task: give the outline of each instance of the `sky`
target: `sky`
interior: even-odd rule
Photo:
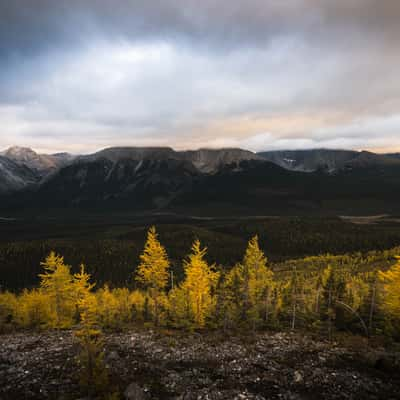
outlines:
[[[239,147],[255,151],[284,149],[335,148],[363,149],[380,152],[400,151],[400,0],[89,0],[56,1],[52,0],[0,0],[0,150],[12,145],[27,146],[43,152],[68,151],[74,153],[85,153],[112,146],[168,146],[178,149],[193,149],[203,147]]]

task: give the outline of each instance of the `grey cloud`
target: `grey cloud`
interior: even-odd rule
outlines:
[[[48,149],[52,137],[56,149],[61,150],[67,145],[84,149],[113,144],[167,144],[189,148],[192,144],[207,145],[213,137],[216,144],[235,144],[251,147],[344,145],[357,148],[366,138],[365,145],[382,147],[382,143],[396,142],[400,121],[395,118],[400,106],[400,82],[398,78],[400,23],[400,2],[396,0],[282,0],[278,1],[256,0],[146,0],[71,0],[67,1],[41,0],[0,1],[0,119],[1,129],[0,146],[35,142]],[[300,117],[319,118],[319,123],[294,123]],[[273,123],[278,118],[288,121],[284,128]],[[242,129],[237,128],[237,119],[247,120]],[[389,121],[393,125],[374,123],[378,119]],[[355,121],[362,121],[363,129],[358,129]],[[377,141],[377,131],[386,138]]]
[[[207,47],[215,45],[230,46],[259,43],[263,45],[274,38],[282,36],[303,36],[308,40],[316,43],[333,38],[336,42],[342,40],[344,46],[358,38],[362,42],[376,38],[397,39],[400,29],[398,22],[400,14],[400,3],[396,0],[340,0],[332,1],[310,0],[232,0],[228,2],[221,0],[154,0],[150,1],[136,0],[70,0],[66,2],[50,0],[14,0],[0,2],[0,49],[14,51],[30,51],[60,45],[66,46],[80,42],[86,42],[95,36],[101,35],[105,37],[123,37],[132,41],[149,39],[186,40],[202,43]]]

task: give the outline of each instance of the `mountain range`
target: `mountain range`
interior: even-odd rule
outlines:
[[[67,153],[39,154],[31,149],[14,146],[0,153],[0,208],[17,211],[23,209],[72,208],[88,209],[169,210],[182,210],[197,214],[217,213],[260,214],[270,213],[327,212],[392,212],[398,208],[400,196],[400,154],[379,154],[363,151],[317,149],[263,152],[255,153],[240,149],[204,149],[185,151],[177,151],[167,147],[115,147],[102,150],[92,154],[75,156]]]
[[[341,150],[321,149],[312,149],[310,150],[294,150],[278,151],[262,152],[258,154],[263,158],[289,170],[305,172],[313,172],[317,170],[323,170],[327,172],[333,173],[340,170],[353,168],[379,166],[397,165],[400,158],[400,154],[380,154],[364,151]]]

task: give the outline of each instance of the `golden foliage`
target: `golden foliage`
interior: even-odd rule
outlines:
[[[147,304],[151,305],[150,314],[152,315],[155,325],[158,325],[163,311],[163,303],[165,303],[165,296],[164,292],[168,282],[169,272],[169,262],[166,250],[161,244],[158,239],[155,227],[153,225],[148,232],[144,250],[140,257],[141,261],[137,269],[136,280],[142,284],[147,290],[148,297]]]
[[[154,289],[157,291],[161,291],[166,288],[168,281],[168,277],[169,262],[166,251],[157,238],[157,234],[154,226],[149,229],[143,253],[140,255],[141,262],[138,267],[137,271],[136,280],[144,285],[148,289]]]
[[[17,296],[13,293],[7,292],[0,292],[0,332],[7,329],[12,327],[12,325],[15,321],[17,311],[18,307],[18,300]]]
[[[37,328],[39,329],[44,328],[53,317],[51,306],[48,295],[43,292],[43,290],[37,289],[29,291],[25,289],[18,299],[18,305],[17,320],[20,325],[27,328]]]
[[[151,226],[137,272],[136,279],[142,289],[112,288],[106,285],[95,291],[83,264],[78,272],[73,275],[61,256],[52,251],[41,264],[44,270],[39,288],[24,291],[18,295],[8,292],[0,292],[0,331],[8,331],[19,327],[33,329],[78,327],[76,334],[82,346],[81,365],[90,372],[88,382],[101,372],[102,355],[101,328],[121,330],[135,323],[140,323],[189,328],[213,327],[254,329],[258,327],[309,327],[319,329],[328,324],[330,335],[333,329],[346,329],[350,326],[354,331],[384,332],[394,336],[400,334],[400,259],[386,272],[376,272],[378,256],[370,255],[368,259],[358,254],[353,257],[324,255],[283,262],[284,270],[273,272],[256,236],[250,239],[242,261],[223,273],[216,270],[215,265],[209,265],[206,259],[207,248],[203,248],[198,240],[193,243],[190,254],[183,260],[184,279],[167,292],[170,263],[165,249],[159,242],[155,228]],[[373,262],[373,267],[363,272],[359,270],[358,262],[363,264]],[[394,253],[386,253],[388,264]]]
[[[220,274],[214,270],[214,266],[209,266],[204,258],[208,248],[201,248],[200,240],[196,240],[192,246],[192,252],[184,262],[185,279],[180,286],[180,295],[186,297],[188,312],[188,316],[191,320],[194,326],[199,328],[204,327],[207,317],[209,317],[215,305],[215,297],[213,292],[216,286]]]
[[[271,293],[273,285],[273,273],[267,266],[267,259],[259,246],[258,237],[255,236],[249,241],[243,261],[243,272],[245,304],[247,317],[250,320],[255,324],[262,320],[267,320],[269,311]]]
[[[90,275],[85,273],[83,264],[79,273],[74,275],[75,281],[75,288],[78,295],[77,305],[79,310],[80,320],[80,327],[75,333],[80,345],[80,352],[78,356],[78,360],[80,368],[79,380],[81,388],[89,395],[101,393],[105,391],[108,381],[108,376],[104,361],[103,343],[101,335],[101,331],[98,327],[98,319],[99,321],[97,298],[90,290],[95,286],[90,283]]]
[[[386,272],[380,272],[379,276],[381,280],[384,284],[384,296],[383,307],[387,312],[390,316],[396,319],[400,319],[400,257],[397,257],[397,263],[391,268]]]
[[[49,303],[51,307],[51,316],[48,322],[51,327],[58,328],[67,328],[72,326],[75,308],[74,289],[74,285],[73,278],[70,272],[70,266],[64,264],[64,258],[55,254],[55,252],[51,252],[44,262],[40,263],[46,272],[38,276],[42,279],[40,283],[43,293],[48,296]]]

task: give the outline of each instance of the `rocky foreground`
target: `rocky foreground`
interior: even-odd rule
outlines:
[[[368,348],[361,344],[345,347],[289,333],[266,333],[243,337],[230,337],[212,334],[190,334],[186,335],[169,332],[132,331],[119,334],[105,334],[105,360],[112,382],[122,399],[132,400],[155,399],[260,399],[400,399],[400,353]],[[24,334],[0,335],[0,400],[37,399],[75,400],[84,398],[80,392],[76,360],[77,346],[72,333],[63,331],[37,334]]]

